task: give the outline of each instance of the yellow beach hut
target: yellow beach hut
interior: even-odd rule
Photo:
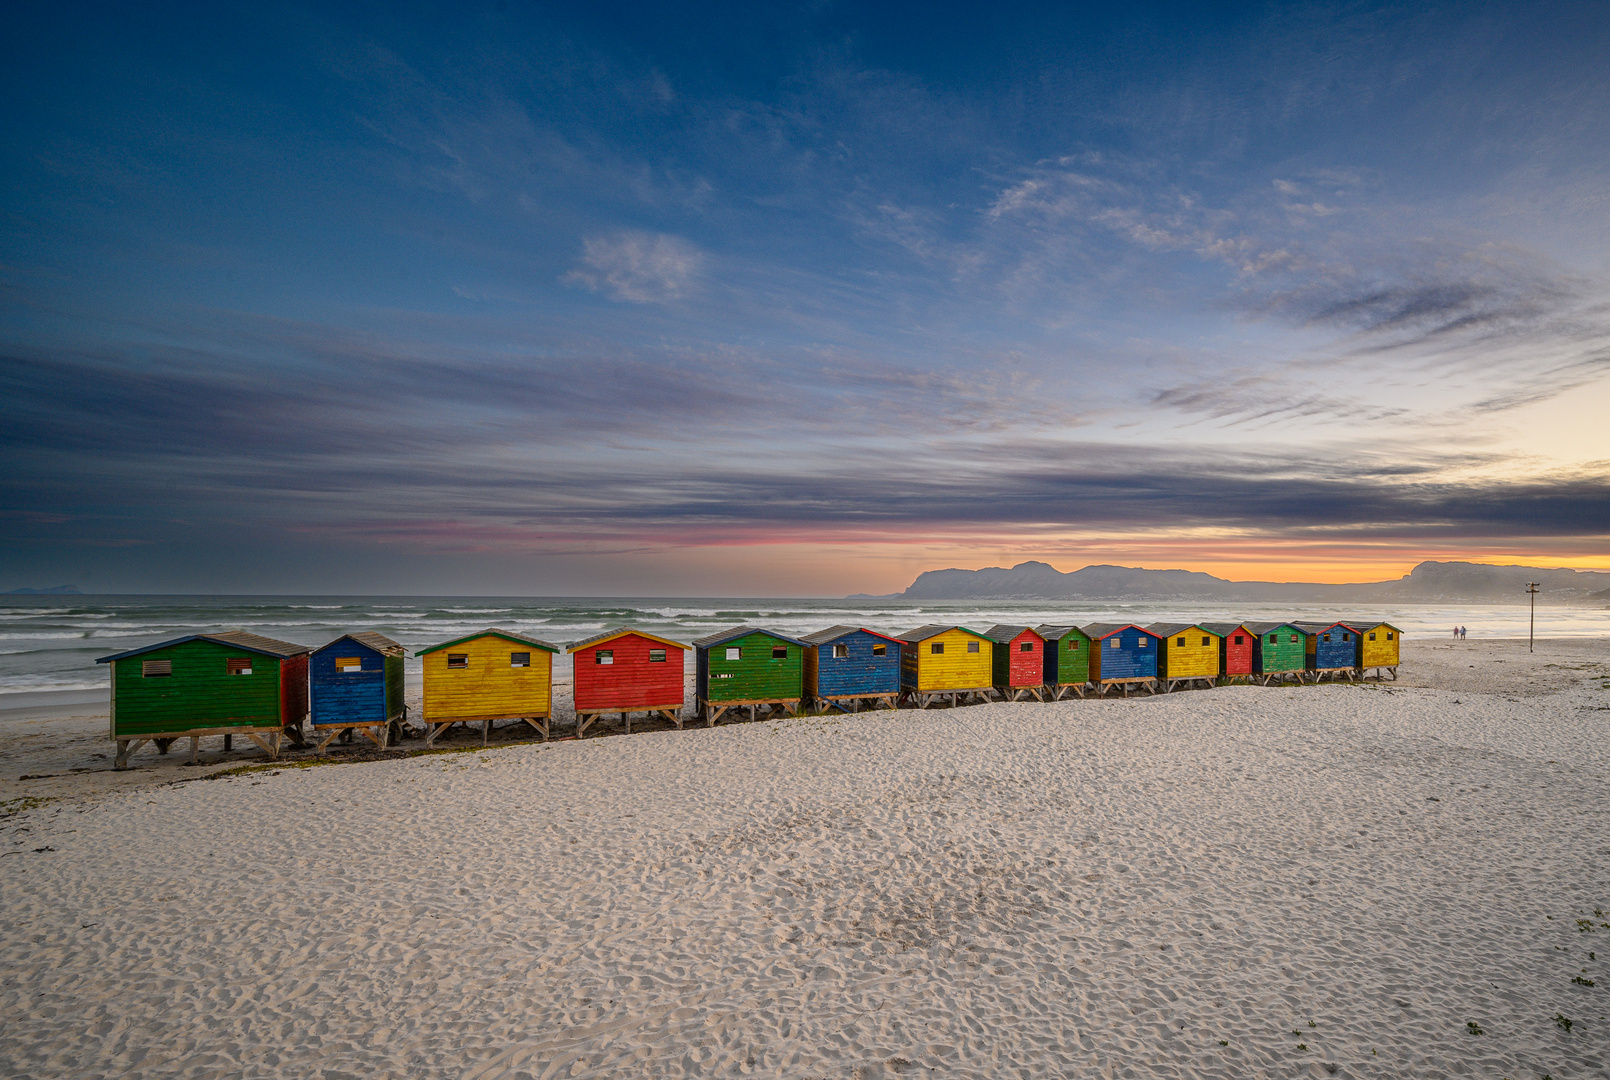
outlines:
[[[560,647],[542,640],[497,629],[490,629],[421,650],[415,655],[423,657],[423,709],[427,747],[454,723],[481,723],[483,746],[487,743],[493,721],[501,719],[522,719],[548,739],[552,709],[552,659]]]
[[[1383,622],[1372,623],[1367,620],[1355,623],[1359,632],[1361,644],[1360,668],[1366,670],[1374,668],[1379,679],[1385,671],[1395,682],[1400,659],[1401,631],[1393,625]]]
[[[992,657],[993,642],[985,635],[960,626],[926,625],[896,636],[901,642],[901,687],[907,698],[923,709],[948,695],[952,706],[972,697],[989,702],[993,693]]]
[[[1198,624],[1161,624],[1148,627],[1149,631],[1161,639],[1161,650],[1159,656],[1159,676],[1164,692],[1170,692],[1177,687],[1200,681],[1207,687],[1212,687],[1220,674],[1220,636]]]

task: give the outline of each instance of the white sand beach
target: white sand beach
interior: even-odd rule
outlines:
[[[45,1077],[504,1077],[684,1076],[1591,1077],[1610,1067],[1610,641],[1408,644],[1400,683],[1289,688],[1231,687],[1145,699],[999,705],[701,727],[379,761],[201,777],[261,756],[241,750],[198,767],[144,753],[132,772],[112,773],[104,719],[87,712],[6,719],[0,759],[0,931],[0,1074]]]

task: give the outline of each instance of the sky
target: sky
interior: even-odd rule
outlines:
[[[650,5],[469,0],[448,5],[30,5],[10,12],[0,53],[0,589],[70,583],[86,591],[381,594],[777,596],[899,591],[921,570],[1045,560],[1064,570],[1107,562],[1270,580],[1355,581],[1397,577],[1426,557],[1610,569],[1610,15],[1602,4]]]

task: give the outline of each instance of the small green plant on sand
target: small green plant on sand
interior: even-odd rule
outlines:
[[[0,801],[0,817],[9,817],[22,812],[40,807],[52,801],[52,797],[39,797],[27,796],[8,800]]]
[[[1485,1033],[1476,1021],[1469,1021],[1467,1024],[1467,1030],[1470,1035],[1482,1035]]]
[[[1229,1044],[1227,1040],[1219,1040],[1218,1042],[1220,1046],[1228,1046]]]
[[[1572,978],[1572,983],[1574,984],[1592,987],[1596,985],[1595,980],[1582,978],[1580,975]]]
[[[1557,1013],[1554,1022],[1564,1031],[1569,1032],[1573,1025],[1573,1021]]]
[[[1300,1051],[1308,1051],[1307,1043],[1299,1042],[1296,1048]]]

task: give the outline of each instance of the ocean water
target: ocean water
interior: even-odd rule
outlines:
[[[1527,607],[1504,605],[1402,605],[1367,613],[1350,606],[1304,605],[1300,610],[1252,603],[1227,608],[1163,603],[1017,602],[951,602],[685,598],[329,597],[265,596],[0,596],[0,694],[105,688],[108,670],[96,658],[185,635],[236,628],[316,648],[347,631],[378,630],[414,650],[495,626],[562,645],[626,623],[684,642],[736,624],[753,623],[798,636],[842,622],[894,633],[928,623],[953,623],[983,630],[996,623],[1060,623],[1321,619],[1371,614],[1396,624],[1409,636],[1448,636],[1454,624],[1466,625],[1472,637],[1513,637],[1527,634]],[[1539,637],[1602,636],[1610,633],[1610,608],[1544,605],[1536,612]],[[556,657],[556,675],[568,676],[568,657]],[[410,655],[407,668],[417,676],[419,661]]]

